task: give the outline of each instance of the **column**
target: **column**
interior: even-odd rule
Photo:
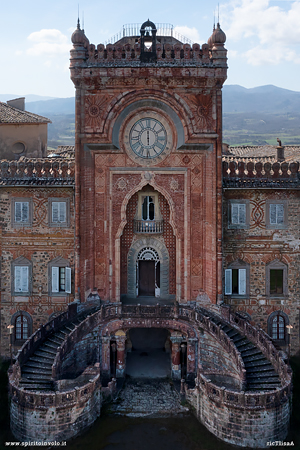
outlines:
[[[182,338],[179,338],[173,337],[171,335],[170,339],[172,343],[172,378],[180,380],[181,378],[181,370],[180,357],[181,353],[180,352],[181,350],[180,345]]]
[[[194,379],[196,375],[196,365],[197,367],[196,360],[196,344],[197,340],[195,339],[188,339],[187,344],[187,379],[190,380],[194,380]]]
[[[110,376],[110,337],[102,337],[102,348],[101,363],[101,367],[102,375]]]
[[[116,374],[116,378],[120,378],[125,376],[125,346],[126,336],[118,336],[117,338],[116,336],[117,351],[117,355]]]

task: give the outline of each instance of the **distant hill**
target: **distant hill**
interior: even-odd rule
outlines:
[[[26,104],[32,102],[43,101],[57,98],[55,97],[41,96],[33,94],[24,95],[12,94],[0,94],[0,101],[2,102],[6,102],[9,100],[11,100],[16,99],[21,97],[25,97],[25,102]]]
[[[238,85],[224,85],[223,90],[223,113],[230,113],[261,112],[275,114],[296,112],[300,114],[300,92],[293,91],[281,88],[271,85],[262,86],[248,89]]]
[[[276,138],[280,137],[285,145],[300,145],[300,93],[270,85],[262,86],[248,89],[238,85],[225,85],[223,89],[223,141],[233,145],[253,145],[276,144]],[[56,98],[27,95],[25,104],[26,110],[49,118],[52,122],[48,127],[48,146],[56,149],[56,145],[73,145],[75,140],[75,98]],[[15,95],[0,95],[0,102],[19,97]]]
[[[75,114],[75,97],[68,98],[60,98],[52,99],[45,101],[38,101],[30,102],[26,108],[31,112],[41,115],[45,116],[54,115],[71,114]]]

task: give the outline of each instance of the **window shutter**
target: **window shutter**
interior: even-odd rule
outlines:
[[[58,203],[59,207],[59,222],[62,223],[66,222],[66,202],[60,202]]]
[[[231,206],[231,223],[234,224],[238,224],[239,222],[239,205],[237,204],[232,203]]]
[[[52,292],[55,293],[59,292],[59,268],[57,267],[52,267]]]
[[[21,222],[22,220],[22,203],[20,202],[15,202],[15,222]]]
[[[22,208],[22,222],[28,222],[29,220],[29,202],[21,202]]]
[[[67,267],[66,268],[66,277],[65,292],[67,293],[71,293],[71,268]]]
[[[232,270],[230,269],[225,269],[225,295],[231,295],[232,293]]]
[[[244,204],[238,204],[239,215],[239,219],[238,223],[241,224],[246,224],[246,205]]]
[[[52,202],[52,222],[57,223],[59,222],[59,202]]]
[[[29,290],[29,267],[27,266],[22,266],[21,269],[21,288],[22,292],[28,292]]]
[[[284,222],[284,206],[283,204],[280,204],[276,205],[277,209],[276,207],[277,213],[277,224],[283,224]]]
[[[276,219],[277,217],[276,210],[276,206],[278,205],[274,204],[270,204],[270,224],[275,224],[277,223]]]
[[[239,295],[246,295],[246,269],[239,269],[238,273],[239,277]]]
[[[21,292],[21,285],[22,287],[21,280],[21,266],[15,266],[14,271],[14,278],[15,292]]]

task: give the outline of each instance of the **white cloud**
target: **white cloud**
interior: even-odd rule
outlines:
[[[60,54],[66,54],[70,51],[71,45],[69,38],[62,33],[56,29],[43,29],[36,32],[31,33],[28,37],[28,41],[32,42],[32,46],[27,49],[26,54],[33,56],[41,56],[45,55],[50,56],[56,56]]]
[[[248,63],[254,65],[271,64],[275,65],[287,61],[291,61],[300,63],[299,51],[300,39],[300,2],[284,3],[284,8],[277,6],[271,6],[269,0],[234,0],[222,6],[222,25],[224,28],[228,39],[239,43],[240,49],[239,54],[247,59]]]
[[[186,26],[175,26],[174,29],[174,31],[196,43],[202,42],[202,40],[200,38],[198,31],[195,27],[191,28]]]

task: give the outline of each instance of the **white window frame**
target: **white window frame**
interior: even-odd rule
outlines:
[[[58,257],[48,263],[48,291],[49,295],[58,296],[64,296],[72,293],[72,271],[69,265],[69,261],[60,257]],[[60,284],[60,271],[63,267],[65,270],[65,288],[66,289],[62,290]]]
[[[71,269],[70,267],[60,266],[52,266],[51,269],[51,289],[52,293],[71,293]],[[61,270],[65,268],[65,290],[61,289],[61,279],[60,281],[61,274]]]
[[[224,276],[225,274],[224,285],[224,294],[234,297],[245,297],[249,296],[250,288],[250,268],[249,264],[239,260],[232,263],[225,271]],[[232,271],[237,269],[238,273],[238,293],[232,291]]]
[[[32,198],[14,198],[12,199],[11,208],[11,218],[12,226],[15,227],[25,227],[32,226],[32,221],[33,211],[32,213],[33,205]],[[18,220],[17,213],[17,208],[21,208],[20,211],[21,215],[20,220]],[[27,204],[27,212],[23,209],[25,204]]]
[[[282,229],[287,228],[288,224],[288,220],[287,209],[288,205],[287,200],[283,200],[279,199],[277,200],[267,200],[266,203],[266,228],[271,229]],[[283,208],[282,215],[282,219],[279,224],[278,222],[278,214],[280,209],[279,207]],[[271,221],[272,217],[271,218],[272,215],[271,210],[275,208],[276,222]]]
[[[50,227],[70,227],[70,198],[49,198],[48,201],[48,221]],[[54,208],[57,208],[57,215],[58,215],[57,219],[53,216]]]
[[[233,229],[245,229],[249,228],[250,216],[250,205],[249,200],[240,199],[233,199],[228,201],[228,228]],[[238,218],[237,222],[233,222],[233,209],[237,209],[238,213]],[[244,216],[244,221],[241,221],[242,216]]]
[[[25,258],[21,256],[12,262],[11,269],[12,276],[11,279],[11,287],[13,296],[30,296],[32,289],[32,265],[31,261],[30,261]]]

